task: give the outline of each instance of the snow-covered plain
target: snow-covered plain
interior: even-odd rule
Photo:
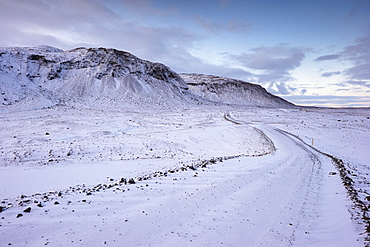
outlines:
[[[352,186],[357,192],[357,198],[367,206],[369,181],[370,109],[271,108],[251,107],[207,106],[173,110],[127,111],[123,110],[109,111],[57,106],[24,111],[7,109],[0,112],[1,141],[0,194],[2,211],[0,215],[0,245],[20,246],[210,246],[363,246],[368,244],[367,213],[349,192],[337,165],[327,154],[342,160]],[[30,212],[23,211],[30,207]]]
[[[0,246],[269,246],[370,246],[369,183],[370,109],[334,109],[297,107],[269,93],[260,86],[227,78],[195,74],[179,75],[163,64],[143,60],[127,52],[104,48],[79,48],[68,51],[46,46],[0,48]]]

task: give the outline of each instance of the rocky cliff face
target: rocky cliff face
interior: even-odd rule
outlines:
[[[73,103],[101,105],[110,105],[123,107],[128,105],[148,107],[157,107],[165,108],[187,104],[198,103],[200,99],[188,92],[188,87],[181,77],[166,66],[162,64],[143,60],[129,53],[113,49],[99,48],[79,48],[68,51],[64,51],[46,46],[30,48],[0,48],[0,90],[1,96],[0,105],[10,105],[22,102],[30,102],[38,104]]]
[[[199,74],[180,74],[188,86],[191,92],[201,97],[211,101],[235,105],[259,106],[276,107],[290,107],[294,106],[292,103],[288,102],[281,98],[268,93],[262,86],[238,80],[216,76]]]

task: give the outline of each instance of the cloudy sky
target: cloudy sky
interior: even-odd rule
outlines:
[[[109,47],[127,51],[143,59],[164,63],[177,72],[191,72],[224,76],[244,80],[262,85],[269,91],[295,103],[322,106],[370,106],[370,0],[179,0],[0,0],[0,46],[35,46],[43,44],[54,46],[66,50],[78,47]]]

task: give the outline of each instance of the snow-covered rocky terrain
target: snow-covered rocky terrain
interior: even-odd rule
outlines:
[[[235,105],[253,106],[282,107],[293,107],[292,103],[288,102],[281,98],[271,94],[259,85],[246,82],[239,80],[217,76],[198,74],[188,74],[182,73],[180,75],[185,81],[188,86],[190,91],[199,96],[208,100],[221,103]]]
[[[77,49],[69,51],[44,46],[33,48],[0,48],[0,83],[3,103],[0,110],[0,246],[286,246],[368,246],[370,241],[369,186],[370,109],[337,109],[298,107],[268,93],[260,87],[247,83],[242,87],[235,80],[210,76],[177,74],[163,65],[142,60],[128,53],[109,49]]]
[[[32,105],[39,106],[63,104],[102,106],[113,106],[121,108],[135,107],[154,108],[166,108],[197,103],[199,99],[187,91],[188,87],[180,76],[161,63],[154,63],[140,59],[129,53],[113,49],[99,48],[78,48],[68,51],[64,51],[48,46],[27,48],[16,47],[10,48],[0,48],[0,88],[2,105]]]

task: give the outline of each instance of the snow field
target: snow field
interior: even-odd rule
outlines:
[[[204,110],[166,111],[140,113],[136,112],[116,112],[112,114],[88,110],[76,117],[78,112],[70,108],[65,115],[52,109],[36,110],[29,115],[21,113],[4,114],[1,119],[7,132],[2,139],[2,152],[10,154],[12,150],[21,150],[23,145],[34,138],[27,128],[22,132],[21,122],[28,121],[40,126],[37,130],[40,136],[49,130],[49,141],[38,148],[46,154],[49,149],[62,150],[62,137],[76,139],[84,151],[82,155],[75,152],[56,162],[37,163],[25,158],[20,162],[5,163],[11,160],[12,156],[2,159],[0,196],[13,205],[1,213],[0,241],[15,246],[39,246],[47,244],[53,246],[88,246],[95,245],[120,246],[124,244],[130,246],[237,246],[242,244],[249,246],[362,246],[364,242],[364,225],[357,220],[351,220],[351,209],[353,205],[331,160],[306,144],[311,137],[320,139],[314,133],[320,133],[322,143],[313,146],[324,152],[334,151],[325,148],[325,144],[337,145],[337,152],[329,153],[339,158],[346,157],[345,148],[325,129],[319,128],[325,124],[336,131],[338,124],[347,123],[344,127],[349,127],[349,122],[338,122],[331,119],[338,114],[358,121],[359,125],[354,124],[345,130],[356,138],[352,141],[362,148],[369,145],[367,139],[361,137],[368,125],[365,109],[360,115],[349,110],[346,114],[328,111],[324,117],[317,119],[317,112],[306,114],[292,108],[288,110],[253,108],[242,110],[234,108],[212,108]],[[189,168],[200,161],[225,156],[232,158],[208,162],[206,167]],[[39,206],[32,200],[40,200],[40,195],[30,196],[38,192],[45,193],[50,197]],[[244,124],[238,125],[224,119],[223,114],[228,111],[236,119]],[[366,160],[361,148],[357,149],[351,146],[357,161]],[[55,119],[66,120],[71,132],[70,138],[61,123]],[[136,184],[118,183],[121,178],[135,178]],[[110,151],[104,152],[90,143],[104,144]],[[120,159],[125,150],[135,154],[125,159]],[[19,132],[19,146],[12,136],[15,130]],[[119,152],[112,150],[121,143],[125,143]],[[363,172],[366,162],[355,171]],[[22,211],[29,207],[33,209],[28,213]],[[298,119],[311,124],[305,125],[300,123]],[[151,175],[151,179],[139,179]],[[19,198],[19,194],[25,194],[25,198]],[[277,127],[290,132],[278,131]],[[37,115],[48,117],[37,119]],[[361,190],[367,190],[364,183]],[[23,216],[16,218],[20,212]]]

